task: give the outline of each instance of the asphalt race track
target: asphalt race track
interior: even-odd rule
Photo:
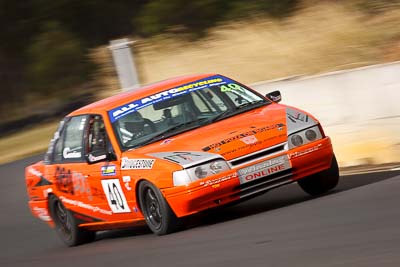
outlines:
[[[339,185],[332,193],[316,198],[309,197],[295,184],[275,190],[245,203],[193,217],[188,220],[189,228],[175,234],[159,237],[152,235],[146,227],[121,231],[99,232],[97,241],[83,246],[68,248],[63,245],[51,228],[31,215],[28,209],[23,175],[25,166],[39,159],[39,157],[31,158],[0,166],[1,210],[0,230],[1,237],[0,266],[113,266],[286,266],[400,266],[400,172],[396,171],[343,176]]]

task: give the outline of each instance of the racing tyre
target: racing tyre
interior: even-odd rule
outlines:
[[[324,171],[317,173],[305,178],[299,180],[298,183],[303,190],[310,195],[315,196],[322,194],[334,188],[338,184],[339,178],[339,171],[337,161],[335,156],[333,156],[330,168]]]
[[[70,211],[66,209],[62,202],[56,196],[52,195],[49,198],[49,206],[50,214],[55,224],[55,229],[57,233],[60,238],[68,247],[75,246],[93,241],[95,238],[95,232],[79,228],[77,224],[76,220]]]
[[[179,220],[174,213],[158,188],[149,182],[144,181],[139,184],[138,190],[140,206],[146,222],[148,226],[152,232],[158,235],[163,235],[174,232],[178,230],[180,226]]]

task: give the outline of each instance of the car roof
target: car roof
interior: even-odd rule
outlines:
[[[98,101],[85,106],[74,111],[66,116],[72,116],[91,113],[95,114],[110,110],[114,108],[131,102],[135,100],[179,86],[194,81],[208,77],[213,76],[218,74],[199,74],[195,75],[189,75],[177,77],[169,79],[154,83],[138,88],[132,89]]]

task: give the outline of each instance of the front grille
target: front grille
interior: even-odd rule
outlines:
[[[285,144],[287,143],[283,143],[263,150],[257,151],[255,152],[242,157],[237,158],[230,161],[229,161],[231,165],[236,167],[242,165],[250,163],[259,159],[262,158],[285,151]]]
[[[272,175],[268,176],[246,183],[240,185],[235,189],[241,191],[235,194],[236,196],[240,196],[240,198],[244,198],[265,192],[276,187],[292,182],[291,175],[292,177],[292,170],[288,169]]]

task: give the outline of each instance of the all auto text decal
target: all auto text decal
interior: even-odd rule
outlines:
[[[121,118],[131,113],[153,104],[157,102],[161,101],[175,97],[191,92],[210,87],[234,82],[229,79],[222,76],[216,75],[199,80],[177,87],[152,95],[146,97],[126,104],[113,109],[108,112],[110,119],[112,123]]]

